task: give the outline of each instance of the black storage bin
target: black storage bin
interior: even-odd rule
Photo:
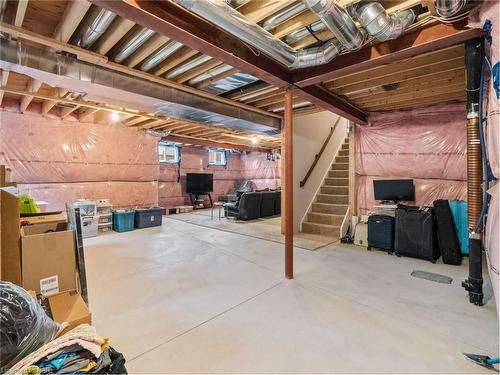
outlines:
[[[387,215],[372,215],[368,217],[368,249],[374,248],[386,250],[390,252],[394,251],[394,226],[395,218]]]
[[[157,226],[162,226],[162,208],[150,208],[146,209],[135,209],[134,226],[136,228],[145,228]]]
[[[437,237],[437,241],[444,264],[459,265],[462,263],[462,255],[459,242],[454,223],[450,207],[448,200],[439,199],[433,202],[437,231],[436,229]]]
[[[401,256],[401,255],[424,259],[434,262],[439,258],[440,254],[435,242],[434,214],[432,208],[428,207],[419,208],[417,207],[404,206],[396,208],[395,233],[395,251],[396,255]]]

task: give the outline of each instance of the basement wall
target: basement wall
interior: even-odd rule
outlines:
[[[376,202],[373,195],[373,179],[401,179],[410,178],[414,179],[416,201],[406,203],[430,207],[435,199],[457,199],[466,200],[467,193],[466,184],[466,112],[464,103],[457,103],[421,108],[413,110],[384,113],[374,113],[369,116],[369,126],[356,125],[355,135],[357,214],[362,215],[372,211]]]
[[[300,231],[301,224],[315,198],[332,163],[347,134],[348,121],[342,118],[316,166],[306,184],[302,189],[300,186],[300,182],[305,176],[315,159],[315,155],[319,152],[331,129],[334,125],[338,118],[337,114],[327,111],[312,114],[295,116],[293,120],[293,148],[294,158],[293,162],[294,200],[294,232]]]
[[[267,160],[267,153],[257,152],[244,153],[238,154],[228,153],[227,166],[213,166],[208,164],[208,148],[204,147],[183,146],[182,151],[182,157],[180,169],[180,183],[177,182],[177,172],[178,166],[174,164],[160,164],[159,188],[159,204],[163,207],[171,207],[180,205],[189,204],[189,196],[186,192],[186,173],[212,173],[214,177],[214,191],[211,195],[213,200],[217,201],[219,196],[235,191],[235,183],[243,179],[252,180],[256,189],[275,188],[280,187],[280,162]]]
[[[239,154],[229,154],[228,168],[208,166],[208,149],[204,147],[183,147],[181,169],[181,183],[176,183],[176,165],[159,164],[157,152],[158,138],[118,124],[105,124],[83,123],[70,116],[63,120],[53,115],[41,116],[39,103],[31,103],[29,113],[19,114],[17,103],[4,100],[8,105],[0,110],[0,163],[12,167],[12,180],[17,182],[21,192],[31,196],[35,199],[48,202],[48,210],[65,210],[65,202],[83,198],[92,199],[109,198],[115,207],[160,206],[171,207],[188,203],[185,192],[185,176],[187,172],[205,172],[214,173],[214,199],[233,190],[235,181],[241,179],[252,179],[258,189],[280,187],[280,172],[279,161],[268,161],[266,153],[254,152]]]

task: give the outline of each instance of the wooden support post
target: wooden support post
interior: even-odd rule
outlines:
[[[293,232],[294,228],[293,211],[293,125],[293,89],[290,87],[285,90],[284,127],[284,132],[283,137],[285,157],[284,164],[284,200],[285,240],[285,277],[289,279],[293,279]]]

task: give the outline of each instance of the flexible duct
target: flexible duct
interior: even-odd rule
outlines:
[[[169,79],[172,79],[188,71],[189,70],[194,68],[212,59],[212,57],[207,55],[202,55],[174,69],[168,73],[165,77]]]
[[[226,64],[219,66],[212,69],[207,72],[200,75],[188,81],[189,85],[193,85],[203,81],[207,79],[209,79],[215,76],[223,73],[232,69],[233,68],[229,65],[224,65]]]
[[[91,16],[90,14],[89,20],[85,25],[79,38],[76,43],[80,46],[84,48],[89,48],[108,28],[116,17],[117,15],[111,11],[99,8],[93,8]]]
[[[444,18],[448,18],[454,16],[464,8],[468,0],[435,0],[435,8],[438,15]]]
[[[333,0],[303,0],[308,8],[320,18],[320,19],[347,51],[354,51],[359,49],[364,45],[365,38],[361,30],[357,26],[349,14]]]
[[[292,18],[306,10],[306,7],[304,3],[300,1],[271,16],[264,20],[262,26],[265,30],[269,30],[274,28],[286,21]]]
[[[175,41],[171,41],[145,60],[140,67],[141,70],[148,71],[152,69],[167,58],[178,50],[183,47],[183,44]]]
[[[114,58],[114,61],[120,63],[126,59],[140,47],[144,43],[150,38],[154,35],[154,31],[149,29],[143,29],[130,39],[123,45]]]
[[[364,4],[356,9],[356,15],[363,26],[370,35],[379,41],[383,41],[395,39],[400,36],[405,29],[415,21],[415,13],[410,9],[394,13],[389,16],[383,6],[379,3],[375,2]]]
[[[328,43],[318,48],[307,49],[297,52],[291,47],[262,28],[223,2],[216,0],[206,0],[202,1],[192,0],[173,0],[178,4],[221,28],[230,32],[244,42],[258,49],[284,65],[291,68],[299,68],[326,63],[332,59],[339,53],[340,49],[338,43],[334,41]]]

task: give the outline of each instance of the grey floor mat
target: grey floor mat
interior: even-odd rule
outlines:
[[[425,271],[415,270],[416,271],[412,271],[411,276],[423,279],[440,283],[445,284],[451,284],[453,280],[452,278],[447,276],[433,273]]]

